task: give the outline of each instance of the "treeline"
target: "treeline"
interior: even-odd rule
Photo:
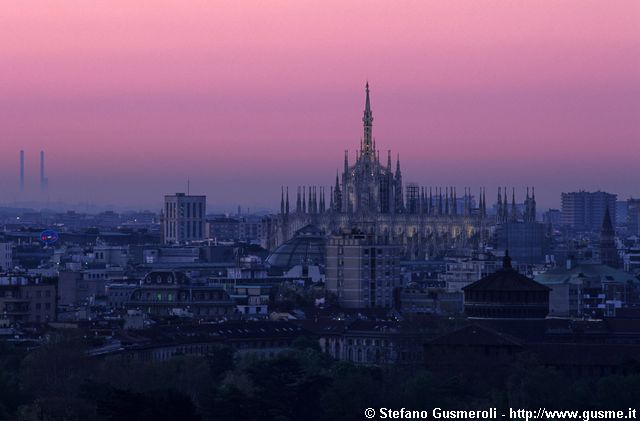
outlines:
[[[85,343],[79,338],[62,338],[27,354],[3,343],[0,350],[0,419],[34,421],[116,420],[120,421],[175,420],[276,420],[280,421],[363,420],[365,408],[426,409],[437,407],[449,409],[525,408],[570,409],[627,409],[640,403],[640,376],[611,376],[598,379],[571,379],[556,371],[540,367],[534,360],[523,358],[513,363],[501,383],[488,386],[480,366],[476,371],[463,374],[434,374],[423,369],[364,367],[335,361],[320,352],[313,340],[299,339],[292,350],[270,360],[235,359],[230,348],[221,347],[206,358],[179,356],[165,362],[134,362],[117,357],[102,359],[85,357]]]

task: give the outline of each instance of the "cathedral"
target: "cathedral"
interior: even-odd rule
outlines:
[[[373,136],[373,116],[368,82],[365,88],[365,104],[363,116],[363,135],[353,163],[349,162],[349,153],[345,150],[343,173],[336,173],[334,184],[327,189],[319,186],[298,186],[295,193],[295,209],[290,208],[289,189],[282,187],[280,213],[266,220],[264,226],[267,248],[272,249],[293,237],[296,231],[308,225],[314,225],[326,234],[355,229],[375,234],[382,240],[402,245],[407,258],[425,258],[446,248],[476,246],[486,243],[496,224],[510,218],[505,187],[504,206],[500,193],[497,217],[488,218],[485,191],[481,188],[476,199],[468,187],[459,197],[456,187],[426,187],[413,183],[403,184],[399,153],[393,169],[391,151],[387,151],[385,165],[380,159],[380,154]],[[532,211],[535,219],[535,199],[530,200],[528,193],[524,218]],[[517,215],[514,201],[511,217]]]

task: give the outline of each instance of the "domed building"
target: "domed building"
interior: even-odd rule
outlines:
[[[502,319],[545,319],[549,312],[549,300],[550,288],[535,281],[521,274],[512,267],[510,257],[506,251],[502,268],[463,288],[464,298],[464,313],[471,318]]]
[[[324,266],[325,262],[326,237],[318,228],[312,225],[307,225],[296,232],[293,238],[284,243],[278,247],[267,257],[266,262],[270,269],[270,273],[277,272],[285,272],[298,265],[305,266]]]

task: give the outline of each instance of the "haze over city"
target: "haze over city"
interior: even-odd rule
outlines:
[[[520,3],[502,2],[338,2],[242,2],[114,1],[41,3],[5,0],[0,15],[0,53],[3,59],[0,95],[0,205],[22,202],[82,202],[138,208],[160,208],[163,195],[185,190],[189,178],[192,193],[208,195],[208,208],[233,210],[236,205],[277,209],[282,185],[331,185],[347,148],[353,158],[361,137],[365,82],[369,80],[374,119],[373,134],[379,150],[399,152],[405,179],[425,185],[485,187],[492,202],[498,186],[535,187],[539,208],[558,207],[561,191],[608,190],[623,199],[638,193],[637,163],[640,152],[640,28],[637,24],[640,3],[632,1],[604,2],[579,1]],[[38,154],[46,151],[50,194],[44,199],[38,192]],[[27,193],[19,195],[19,150],[26,152]]]

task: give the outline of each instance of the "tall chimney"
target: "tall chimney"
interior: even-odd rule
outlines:
[[[21,150],[20,153],[20,193],[24,192],[25,181],[24,178],[24,150]]]
[[[47,178],[45,176],[45,162],[44,151],[40,151],[40,187],[41,193],[45,193],[47,192],[48,182]]]

